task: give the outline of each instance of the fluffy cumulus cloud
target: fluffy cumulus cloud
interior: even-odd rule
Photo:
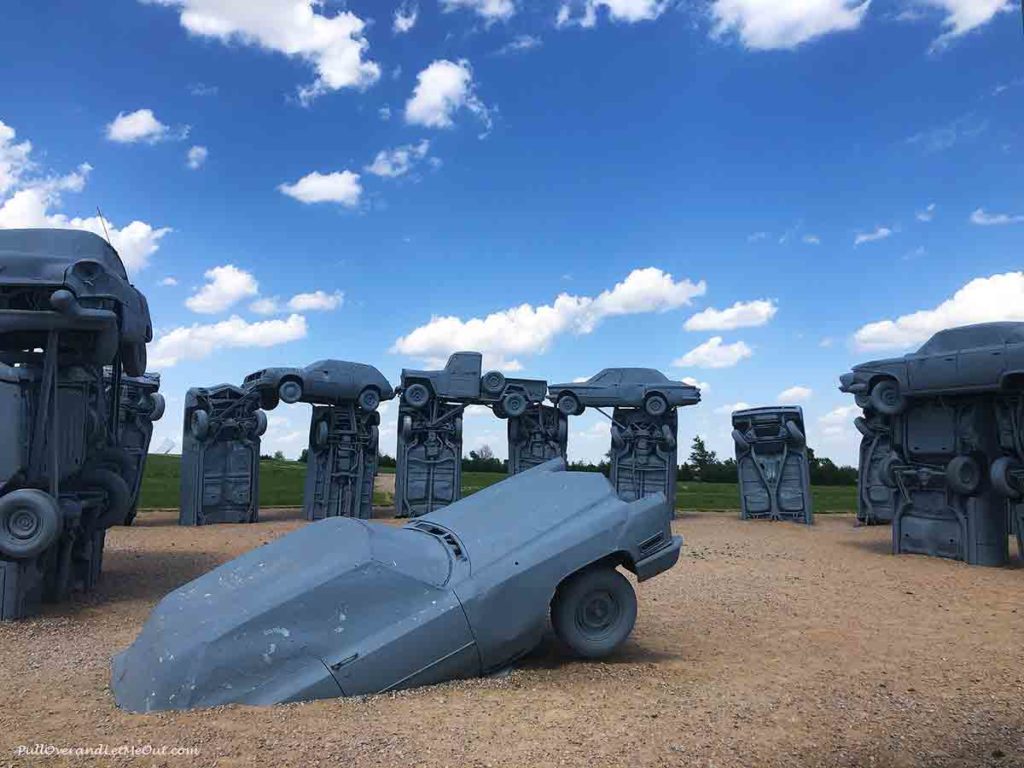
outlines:
[[[352,208],[358,206],[362,193],[359,174],[347,170],[323,174],[315,171],[306,175],[293,184],[282,183],[278,188],[280,192],[306,204],[329,202]]]
[[[905,349],[922,343],[937,331],[966,324],[996,321],[1024,321],[1024,272],[1012,272],[973,279],[955,292],[953,296],[932,309],[922,310],[896,318],[869,323],[855,332],[854,339],[856,346],[861,350]]]
[[[405,121],[410,124],[433,128],[449,128],[453,126],[455,114],[464,108],[480,119],[489,130],[491,122],[490,111],[477,95],[472,68],[465,58],[457,62],[441,59],[433,62],[417,74],[417,86],[405,105]]]
[[[946,31],[933,42],[933,49],[944,47],[953,40],[974,30],[989,22],[1001,11],[1012,11],[1013,5],[1007,0],[920,0],[920,4],[932,7],[946,13],[942,24]]]
[[[380,66],[366,57],[369,45],[364,35],[366,23],[353,13],[345,10],[328,15],[326,4],[315,0],[261,0],[255,3],[248,0],[142,0],[179,9],[181,26],[191,34],[228,44],[235,43],[254,46],[304,61],[312,68],[316,76],[314,81],[298,90],[302,101],[308,101],[324,93],[346,88],[366,89],[380,78]]]
[[[689,331],[722,331],[748,327],[756,327],[765,325],[776,315],[778,308],[774,300],[761,299],[748,302],[737,302],[727,309],[721,310],[713,308],[708,308],[690,317],[684,324],[684,328]]]
[[[711,385],[708,382],[702,381],[690,376],[686,376],[680,380],[684,383],[696,387],[703,392],[709,390]]]
[[[253,274],[229,264],[215,267],[205,272],[206,283],[185,301],[186,306],[193,311],[202,314],[214,314],[224,311],[243,299],[258,295],[259,291],[258,283]]]
[[[787,388],[778,394],[777,401],[783,404],[802,402],[809,400],[813,394],[813,390],[807,387],[798,385]]]
[[[188,168],[192,170],[197,170],[205,163],[208,157],[208,150],[205,146],[195,145],[190,148],[186,155],[186,163]]]
[[[854,240],[854,245],[858,246],[865,243],[873,242],[885,239],[891,236],[894,232],[891,228],[883,226],[879,226],[874,231],[857,233]]]
[[[590,28],[595,26],[598,20],[599,11],[603,10],[611,21],[623,23],[633,23],[654,20],[664,13],[670,5],[666,0],[584,0],[582,1],[574,0],[560,5],[556,18],[556,27],[575,26]]]
[[[414,3],[403,3],[393,12],[392,23],[392,30],[394,34],[405,34],[412,30],[417,23],[419,11],[418,5]]]
[[[870,0],[713,0],[710,11],[713,19],[713,37],[735,35],[746,48],[757,50],[791,49],[827,34],[858,29],[870,5]]]
[[[99,216],[71,217],[57,211],[61,207],[64,193],[78,193],[83,191],[92,168],[88,163],[83,163],[73,172],[60,176],[35,174],[35,164],[31,158],[32,144],[27,141],[18,141],[15,130],[0,121],[0,228],[38,228],[49,227],[86,230],[108,239],[131,274],[146,267],[150,258],[158,249],[160,240],[172,230],[166,227],[155,227],[145,222],[134,220],[121,227],[108,219],[101,220]]]
[[[713,409],[713,413],[720,415],[730,415],[734,412],[748,409],[752,407],[750,404],[744,401],[740,401],[733,403],[727,403]]]
[[[514,0],[441,0],[441,6],[444,11],[448,12],[460,9],[470,10],[484,19],[490,22],[507,19],[514,15],[517,9]]]
[[[424,159],[429,152],[430,142],[425,139],[416,144],[405,145],[391,149],[380,150],[377,154],[373,162],[365,168],[367,172],[380,177],[393,178],[404,175],[410,171],[416,163]]]
[[[152,110],[147,108],[143,108],[130,113],[120,112],[106,127],[106,136],[108,140],[120,143],[155,143],[169,138],[171,134],[171,129],[156,118]]]
[[[236,315],[220,322],[177,327],[160,335],[149,347],[150,364],[155,368],[169,368],[183,361],[205,359],[218,350],[230,348],[263,348],[275,346],[303,338],[307,335],[307,324],[304,316],[293,314],[287,318],[253,322],[249,322]]]
[[[541,38],[537,36],[526,34],[517,36],[496,51],[497,55],[506,55],[524,52],[541,46],[543,42]]]
[[[925,223],[931,222],[934,218],[936,207],[936,203],[931,203],[915,214],[915,218],[919,221]]]
[[[752,356],[753,350],[742,340],[727,345],[721,336],[714,336],[707,341],[695,347],[671,364],[675,367],[721,368],[733,367],[741,361]]]
[[[705,283],[674,279],[672,275],[653,267],[633,270],[623,281],[593,297],[562,293],[550,304],[536,306],[526,303],[478,318],[463,319],[453,316],[438,316],[396,340],[391,351],[422,359],[432,364],[441,363],[451,352],[461,349],[477,349],[484,352],[490,366],[513,370],[522,367],[516,356],[546,352],[556,337],[566,333],[589,334],[607,317],[666,311],[687,305],[707,291]]]
[[[981,226],[996,226],[1019,223],[1024,223],[1024,215],[1018,214],[996,213],[988,213],[983,208],[978,208],[970,215],[970,221],[974,224]]]
[[[340,307],[344,300],[344,295],[340,290],[329,293],[322,290],[317,290],[312,292],[295,294],[288,302],[288,308],[294,312],[315,311],[331,311]]]
[[[817,419],[818,439],[834,444],[855,441],[859,441],[859,435],[853,426],[854,419],[861,414],[861,409],[854,405],[848,405],[835,408]]]

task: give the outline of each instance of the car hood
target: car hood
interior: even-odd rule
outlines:
[[[0,276],[3,282],[17,282],[21,283],[35,281],[48,284],[59,284],[64,282],[66,270],[79,260],[90,260],[100,263],[111,275],[127,282],[125,269],[116,251],[104,240],[93,233],[77,230],[55,229],[13,229],[0,231],[0,259],[5,267]]]
[[[346,649],[375,634],[385,632],[410,613],[410,600],[430,599],[447,582],[452,562],[444,544],[435,537],[413,529],[399,529],[348,518],[331,518],[307,526],[225,564],[170,593],[155,608],[133,644],[114,658],[111,686],[118,706],[135,712],[215,706],[227,703],[264,704],[343,695],[327,664],[346,656]]]

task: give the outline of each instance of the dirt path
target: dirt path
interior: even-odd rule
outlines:
[[[366,766],[540,766],[981,765],[1024,766],[1024,568],[981,569],[941,560],[888,556],[888,528],[855,529],[849,516],[822,517],[814,527],[737,521],[731,515],[693,514],[675,524],[688,540],[678,568],[639,587],[640,615],[635,633],[620,654],[604,662],[567,661],[550,640],[510,676],[452,684],[360,700],[338,700],[265,709],[230,708],[181,714],[131,715],[116,710],[106,687],[109,655],[131,642],[153,604],[167,591],[235,555],[303,524],[291,513],[267,513],[260,525],[179,529],[170,512],[145,513],[135,527],[111,532],[102,589],[71,604],[49,608],[42,617],[0,627],[0,763],[31,764]],[[197,747],[199,756],[102,759],[18,757],[15,748],[39,743],[61,746],[138,745]]]

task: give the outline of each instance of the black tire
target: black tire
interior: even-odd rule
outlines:
[[[806,438],[803,432],[797,424],[797,423],[791,420],[786,422],[786,429],[789,435],[789,439],[797,446],[802,446],[806,443]]]
[[[732,429],[732,439],[739,450],[744,451],[748,450],[750,446],[743,433],[737,429]]]
[[[528,402],[525,396],[519,392],[511,392],[504,396],[501,405],[504,412],[507,417],[518,417],[523,415],[526,411],[528,407]]]
[[[271,390],[265,389],[260,391],[260,407],[264,410],[272,410],[276,408],[279,403],[279,397],[276,390]]]
[[[254,433],[255,437],[259,437],[266,433],[268,425],[268,418],[265,412],[261,410],[256,410],[254,416],[255,420]]]
[[[374,387],[366,387],[360,393],[358,397],[358,404],[361,410],[367,413],[376,411],[380,404],[381,399],[379,391]]]
[[[165,413],[166,403],[164,396],[159,393],[153,393],[150,397],[151,408],[150,409],[149,419],[154,422],[160,420]]]
[[[566,445],[568,434],[568,427],[567,422],[563,420],[559,420],[558,426],[556,430],[556,440],[559,445]]]
[[[668,403],[665,397],[657,393],[648,394],[644,401],[644,409],[647,414],[652,417],[659,417],[664,415],[668,410]]]
[[[325,446],[328,441],[330,429],[326,419],[322,419],[317,421],[313,429],[312,445],[318,448]]]
[[[145,374],[147,365],[147,353],[145,343],[125,343],[120,346],[121,365],[124,371],[127,375],[135,377],[141,376]]]
[[[854,421],[854,426],[862,435],[862,436],[870,438],[874,436],[874,431],[863,417],[857,417]]]
[[[855,394],[854,398],[856,406],[863,410],[871,406],[871,400],[869,396],[860,394]]]
[[[635,593],[630,583],[621,573],[610,567],[592,567],[576,573],[560,585],[551,606],[551,618],[554,629],[560,640],[576,654],[585,658],[601,658],[614,652],[627,638],[633,629],[637,614],[637,602]]]
[[[884,415],[891,416],[898,415],[906,409],[906,397],[902,392],[899,384],[895,379],[885,378],[876,383],[870,394],[870,403],[873,408]]]
[[[902,458],[898,454],[892,453],[880,462],[878,472],[881,483],[888,488],[897,488],[897,483],[895,472],[897,468],[904,465]]]
[[[210,421],[208,412],[202,409],[196,409],[191,415],[189,425],[190,432],[195,439],[201,441],[205,440],[209,433]]]
[[[279,384],[277,392],[279,400],[287,404],[293,404],[299,402],[303,394],[303,386],[301,382],[295,379],[286,379]]]
[[[982,470],[978,461],[973,456],[956,456],[948,464],[946,470],[946,478],[950,488],[957,494],[968,496],[976,494],[981,487],[982,479]]]
[[[556,405],[559,411],[566,416],[572,416],[577,415],[582,412],[582,408],[578,398],[572,392],[565,392],[560,395],[557,400]]]
[[[52,496],[38,489],[18,489],[0,497],[0,555],[15,560],[32,558],[42,553],[59,538],[62,527],[62,518],[58,503]]]
[[[430,391],[425,384],[419,383],[412,384],[403,391],[402,398],[405,403],[411,407],[416,409],[420,409],[426,406],[430,399]]]
[[[1024,494],[1023,490],[1011,475],[1024,471],[1024,465],[1018,460],[1009,456],[1002,456],[994,461],[990,469],[990,478],[993,488],[1001,495],[1013,500],[1019,500]]]
[[[125,480],[119,475],[109,470],[103,469],[94,469],[83,472],[79,477],[79,483],[88,489],[101,491],[107,496],[107,508],[98,518],[95,525],[96,529],[103,529],[124,523],[130,513],[131,503],[131,493]]]
[[[484,374],[481,379],[481,389],[486,393],[492,395],[498,395],[504,390],[506,383],[505,375],[498,371],[489,371]]]

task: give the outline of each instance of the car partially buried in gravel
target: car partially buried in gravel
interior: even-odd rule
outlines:
[[[376,367],[366,364],[328,359],[315,362],[303,368],[278,367],[262,369],[245,376],[242,387],[247,391],[259,391],[262,409],[271,410],[280,402],[291,403],[302,402],[320,405],[335,405],[343,401],[355,401],[364,412],[374,412],[381,402],[394,398],[394,389]]]
[[[588,407],[642,407],[652,417],[664,415],[670,408],[692,405],[700,402],[700,390],[695,386],[678,381],[672,381],[659,371],[647,368],[606,368],[585,381],[548,385],[548,397],[564,415],[579,415]]]
[[[618,498],[608,480],[598,473],[568,472],[563,459],[554,459],[400,527],[345,517],[329,518],[309,525],[227,563],[170,593],[156,606],[133,645],[114,658],[111,685],[118,706],[136,712],[211,707],[232,703],[259,705],[378,693],[490,673],[503,669],[537,646],[550,624],[567,647],[581,657],[609,656],[630,635],[638,612],[635,590],[619,568],[629,570],[642,582],[676,565],[683,540],[671,532],[672,510],[661,493],[628,503]]]

